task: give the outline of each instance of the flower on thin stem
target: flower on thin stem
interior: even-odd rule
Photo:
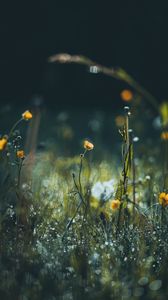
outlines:
[[[92,143],[87,140],[85,140],[83,146],[84,146],[84,150],[85,149],[88,151],[93,150],[94,146]]]
[[[26,110],[22,115],[22,116],[13,126],[9,133],[8,139],[10,140],[11,136],[12,138],[13,133],[16,128],[23,120],[27,121],[31,119],[32,119],[33,115],[32,114],[29,110]]]
[[[168,206],[168,194],[164,193],[166,192],[161,192],[159,195],[159,204],[163,206],[164,207]]]
[[[16,156],[21,159],[24,159],[25,158],[25,154],[23,150],[19,150],[16,152]]]
[[[0,151],[4,150],[7,144],[7,142],[8,142],[6,137],[4,137],[0,139]]]
[[[111,201],[110,206],[112,210],[116,210],[119,209],[120,205],[121,205],[121,201],[119,199],[115,199]]]
[[[27,121],[31,119],[32,119],[33,115],[32,114],[29,110],[27,110],[22,114],[22,118]]]

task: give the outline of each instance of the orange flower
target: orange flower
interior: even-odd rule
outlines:
[[[84,143],[84,148],[89,151],[92,150],[93,150],[94,146],[92,143],[87,140],[85,140]]]
[[[168,140],[168,131],[163,131],[161,134],[161,139],[164,140]]]
[[[168,206],[168,194],[165,193],[165,192],[161,192],[163,193],[160,193],[159,198],[159,204],[163,206],[164,207]]]
[[[122,100],[126,102],[130,102],[133,98],[133,94],[131,90],[126,90],[126,89],[122,91],[120,95]]]
[[[19,158],[23,159],[25,156],[25,154],[23,150],[18,150],[16,154],[18,158]]]
[[[0,149],[1,151],[4,150],[5,147],[7,143],[7,139],[4,137],[0,139]]]
[[[26,111],[22,114],[22,118],[27,121],[31,119],[32,119],[33,116],[32,113],[28,110]]]
[[[110,204],[112,210],[116,210],[120,207],[121,201],[118,199],[114,200],[112,200],[111,202],[111,206]]]

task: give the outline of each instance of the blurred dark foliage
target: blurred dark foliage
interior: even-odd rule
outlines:
[[[0,96],[0,102],[28,103],[34,94],[42,96],[47,105],[64,106],[100,106],[104,108],[111,106],[114,101],[120,101],[118,94],[125,85],[100,75],[89,74],[84,67],[72,65],[64,66],[47,63],[48,56],[61,52],[67,52],[71,54],[82,54],[108,66],[120,66],[124,68],[160,100],[167,98],[168,58],[167,54],[168,50],[167,33],[168,24],[167,13],[168,5],[166,0],[160,2],[156,1],[111,1],[107,2],[97,1],[80,2],[74,1],[41,1],[24,2],[18,1],[2,1],[0,12],[0,35],[1,39],[0,60],[0,77],[1,81]]]

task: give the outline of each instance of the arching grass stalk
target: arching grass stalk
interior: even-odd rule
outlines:
[[[74,185],[76,189],[73,193],[74,193],[74,197],[76,195],[78,195],[80,200],[78,205],[73,216],[70,220],[66,226],[66,229],[62,237],[62,241],[63,240],[67,232],[71,226],[79,210],[83,203],[85,207],[86,206],[85,201],[81,192],[80,193],[80,189],[77,183],[76,184],[75,174],[73,173],[72,175],[74,183]],[[80,172],[81,174],[81,171]]]
[[[85,202],[82,191],[80,191],[80,188],[77,183],[75,178],[75,174],[73,173],[72,175],[74,183],[74,185],[76,189],[75,194],[77,195],[78,194],[81,201],[81,204],[82,202],[85,206]]]
[[[131,162],[131,152],[130,154],[131,149],[130,149],[131,147],[129,133],[130,135],[129,128],[129,121],[130,113],[129,108],[127,105],[125,108],[124,106],[125,114],[125,122],[124,137],[123,154],[123,181],[124,191],[124,195],[126,195],[127,191],[128,179],[128,175]]]
[[[129,130],[130,136],[130,142],[132,146],[131,160],[132,170],[132,193],[133,203],[132,201],[133,205],[133,215],[135,212],[136,196],[136,168],[135,163],[134,148],[134,143],[133,130],[131,129]]]
[[[83,159],[87,151],[87,149],[85,149],[84,154],[83,152],[80,156],[80,161],[79,174],[78,178],[79,184],[79,188],[81,194],[82,192],[81,177],[81,176],[83,164]]]
[[[128,177],[131,169],[132,161],[131,159],[132,155],[132,140],[130,143],[130,132],[129,125],[130,111],[128,106],[126,106],[125,108],[124,106],[125,114],[125,121],[124,125],[123,130],[120,130],[120,133],[123,139],[122,152],[123,169],[122,172],[123,179],[121,184],[119,187],[120,192],[120,196],[121,204],[119,208],[117,224],[116,229],[116,236],[117,236],[120,229],[120,224],[121,214],[123,206],[124,201],[126,201],[128,202],[127,188],[128,184]]]
[[[23,163],[24,159],[20,159],[18,166],[18,179],[17,184],[18,190],[20,187],[21,176],[21,172],[23,165]]]
[[[166,100],[164,103],[163,101],[159,108],[161,120],[162,129],[161,136],[162,143],[163,159],[163,190],[167,190],[168,188],[168,103]]]
[[[84,65],[90,68],[94,67],[95,69],[95,73],[102,73],[113,78],[126,82],[128,84],[142,96],[146,99],[151,106],[158,112],[159,108],[157,99],[143,87],[131,76],[123,69],[121,68],[110,68],[102,65],[96,62],[95,62],[84,56],[78,55],[70,55],[66,53],[62,53],[60,54],[54,55],[50,57],[49,57],[48,61],[52,63],[56,62],[61,63],[75,63],[79,64]]]
[[[168,188],[168,139],[164,139],[166,140],[163,140],[163,149],[164,155],[163,170],[163,190],[167,190]]]
[[[66,229],[62,237],[62,239],[63,241],[67,232],[71,226],[80,208],[83,202],[83,199],[81,198],[80,197],[80,201],[73,216],[68,223],[66,227]]]
[[[13,126],[10,131],[8,137],[8,139],[9,141],[11,137],[17,126],[24,120],[23,117],[17,121]]]
[[[8,136],[8,140],[10,139],[13,133],[16,128],[21,122],[25,120],[26,121],[30,120],[30,118],[31,120],[33,116],[32,115],[30,111],[28,110],[26,111],[22,114],[22,116],[13,126],[10,131]]]

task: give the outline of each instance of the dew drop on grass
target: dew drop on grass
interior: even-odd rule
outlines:
[[[156,280],[152,281],[149,285],[149,288],[154,291],[156,291],[160,289],[162,285],[162,281],[160,280]]]
[[[93,254],[93,259],[96,260],[98,259],[100,255],[96,252]]]
[[[135,289],[134,294],[135,297],[141,297],[143,295],[144,291],[145,290],[141,287],[139,287]]]
[[[101,270],[100,269],[96,269],[95,272],[96,275],[100,275],[101,274]]]
[[[118,249],[122,252],[124,248],[121,244]]]
[[[138,142],[139,141],[139,137],[134,137],[133,140],[134,142]]]
[[[72,267],[67,267],[66,270],[70,273],[74,273],[74,268]]]
[[[97,74],[99,71],[98,67],[96,66],[90,66],[89,71],[90,73]]]
[[[138,282],[139,285],[143,286],[148,284],[148,277],[141,277]]]

